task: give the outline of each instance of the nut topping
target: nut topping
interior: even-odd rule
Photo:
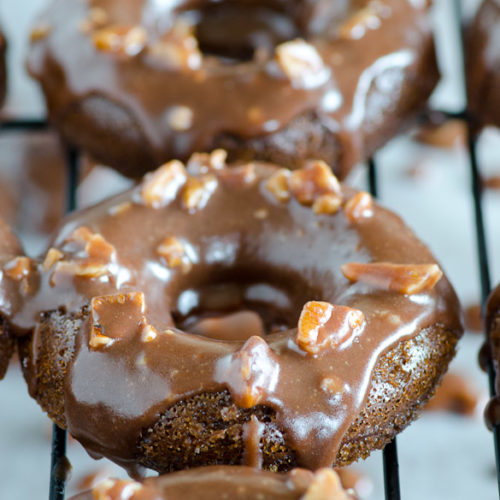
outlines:
[[[65,256],[62,252],[55,248],[50,248],[48,251],[46,256],[42,265],[43,270],[45,271],[49,271],[54,265],[55,264]]]
[[[315,200],[312,206],[314,213],[318,214],[322,214],[329,215],[337,213],[340,208],[342,202],[342,198],[338,195],[334,194],[326,194],[322,195]]]
[[[49,25],[45,24],[39,24],[32,29],[30,33],[30,39],[31,43],[34,43],[42,40],[47,37],[50,33],[51,32],[51,28]]]
[[[226,166],[227,152],[222,149],[217,149],[210,153],[194,153],[187,162],[187,170],[190,175],[199,176],[210,172],[214,170],[218,170],[222,169]]]
[[[361,311],[344,306],[336,305],[325,302],[312,301],[305,304],[303,308],[299,319],[297,332],[296,341],[300,348],[310,354],[315,355],[328,348],[333,349],[338,348],[347,342],[360,332],[364,324],[364,316]]]
[[[175,198],[179,189],[185,184],[187,178],[186,169],[180,161],[174,160],[165,164],[153,172],[146,175],[142,185],[141,194],[143,199],[147,206],[157,209],[165,206]]]
[[[10,261],[5,264],[4,269],[5,275],[11,279],[15,281],[22,281],[28,278],[30,274],[33,262],[30,258],[26,257],[16,257]]]
[[[269,177],[265,185],[267,189],[278,201],[283,202],[287,202],[290,198],[290,192],[288,180],[289,180],[291,173],[288,169],[279,169]]]
[[[93,32],[92,39],[97,50],[106,52],[110,52],[126,56],[134,56],[138,54],[145,48],[147,41],[147,32],[143,27],[139,26],[130,27],[128,26],[112,26]]]
[[[441,278],[443,274],[437,264],[397,264],[381,262],[379,263],[358,263],[353,262],[342,265],[342,272],[346,278],[353,282],[362,282],[387,291],[392,291],[404,294],[415,294],[425,291],[431,290]]]
[[[290,190],[300,204],[311,205],[320,197],[327,194],[332,194],[341,197],[341,191],[340,184],[328,165],[322,161],[316,161],[310,163],[304,167],[292,172],[289,181]]]
[[[164,258],[169,268],[182,267],[183,271],[186,272],[191,268],[191,263],[186,253],[185,248],[181,241],[178,238],[170,236],[165,238],[156,249],[158,255]]]
[[[261,337],[253,336],[248,339],[240,350],[228,358],[223,358],[217,368],[216,379],[228,385],[235,403],[242,408],[249,408],[261,402],[265,394],[273,390],[278,381],[279,367],[275,355],[266,342]]]
[[[276,58],[279,65],[294,87],[307,89],[317,87],[325,83],[329,76],[329,71],[325,66],[320,55],[314,46],[301,39],[281,43],[276,49]]]
[[[138,333],[142,333],[143,329],[147,324],[144,314],[145,310],[145,305],[144,294],[141,292],[132,292],[125,294],[120,294],[94,297],[91,302],[89,346],[93,349],[97,349],[111,344],[117,339],[123,339],[132,338]]]
[[[80,29],[82,32],[87,33],[99,28],[102,28],[107,25],[109,21],[109,17],[107,13],[103,8],[99,7],[92,7],[89,11],[87,18],[83,20],[80,24]]]
[[[190,214],[205,207],[214,191],[216,190],[218,183],[217,178],[211,174],[207,174],[200,177],[189,177],[184,188],[182,198],[183,206]]]
[[[323,468],[315,472],[313,480],[304,496],[303,496],[301,500],[352,500],[352,498],[343,488],[339,476],[333,469]]]
[[[134,494],[142,490],[142,485],[137,482],[129,480],[107,479],[95,486],[92,491],[92,496],[94,500],[132,500],[135,495]]]
[[[344,212],[347,218],[353,223],[362,218],[368,218],[373,216],[373,198],[369,193],[365,192],[360,192],[347,201],[344,207]]]
[[[189,107],[185,106],[175,106],[168,112],[168,123],[171,128],[176,131],[182,132],[191,129],[193,122],[193,111]]]

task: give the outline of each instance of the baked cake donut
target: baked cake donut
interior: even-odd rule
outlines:
[[[135,481],[110,479],[104,481],[89,491],[77,495],[72,500],[145,500],[163,500],[172,499],[197,500],[201,498],[208,500],[234,499],[239,500],[356,500],[353,496],[343,489],[338,475],[332,469],[321,469],[315,473],[302,469],[295,469],[285,474],[276,474],[248,467],[213,466],[184,471],[148,479],[140,483]]]
[[[135,177],[174,157],[185,161],[194,152],[225,148],[231,160],[262,160],[296,169],[306,159],[321,159],[332,165],[338,177],[344,177],[354,164],[368,157],[387,140],[407,127],[426,101],[438,79],[427,1],[395,0],[328,2],[320,0],[246,0],[161,2],[150,0],[54,0],[34,27],[28,63],[29,72],[41,83],[51,121],[67,141],[90,153],[97,160]]]
[[[147,175],[142,183],[127,192],[69,217],[35,272],[37,287],[8,316],[18,330],[35,332],[20,340],[20,357],[31,395],[60,427],[66,428],[94,457],[105,456],[133,472],[136,464],[163,472],[204,465],[241,464],[282,471],[298,466],[312,469],[347,464],[385,445],[417,415],[444,373],[462,331],[458,300],[432,255],[396,215],[377,205],[368,194],[340,185],[325,162],[311,162],[295,172],[262,162],[226,167],[223,151],[193,156],[186,166],[176,159]]]
[[[11,300],[18,302],[20,298],[18,294],[22,291],[22,287],[25,283],[25,275],[28,270],[29,260],[22,256],[22,249],[19,242],[2,218],[0,216],[0,264],[1,268],[0,277],[0,308],[2,312],[0,315],[0,380],[4,377],[11,357],[15,348],[15,339],[10,333],[8,323],[5,319],[5,315],[9,313],[12,305]]]
[[[467,82],[468,86],[469,107],[478,127],[489,125],[500,126],[500,0],[485,0],[480,7],[476,17],[466,31]]]

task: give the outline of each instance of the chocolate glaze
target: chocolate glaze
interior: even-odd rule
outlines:
[[[71,500],[94,500],[97,491],[105,489],[108,500],[157,500],[181,498],[187,500],[203,498],[207,500],[220,500],[228,498],[242,500],[354,500],[354,497],[343,490],[337,475],[333,470],[321,470],[314,474],[304,469],[296,469],[286,474],[275,474],[246,467],[236,467],[221,466],[194,469],[161,476],[157,478],[146,479],[142,484],[129,481],[110,480],[93,490],[78,495]]]
[[[469,99],[469,107],[477,120],[477,126],[493,125],[500,126],[500,7],[499,0],[485,0],[481,5],[477,14],[471,25],[467,27],[466,35],[467,79]]]
[[[28,61],[29,72],[39,80],[45,93],[51,119],[67,139],[90,151],[99,160],[135,176],[169,159],[176,158],[186,159],[194,152],[224,147],[241,159],[277,159],[285,166],[294,167],[299,159],[320,157],[334,165],[342,178],[355,163],[365,158],[404,126],[424,103],[438,79],[426,2],[403,0],[327,2],[322,0],[308,1],[227,1],[221,5],[208,1],[157,2],[152,0],[129,1],[126,8],[117,0],[55,0],[39,19]],[[324,62],[305,84],[289,79],[276,61],[275,45],[299,37],[306,39]],[[91,38],[104,27],[131,27],[141,25],[147,31],[147,42],[131,49],[133,55],[97,49]],[[201,54],[192,38],[186,44],[195,46],[189,59],[183,51],[185,65],[181,69],[172,62],[174,56],[157,55],[160,41],[172,42],[178,22],[194,24]],[[103,18],[89,27],[93,7]],[[308,136],[311,144],[301,144],[298,135]]]
[[[143,429],[150,427],[163,412],[173,404],[195,394],[228,390],[236,404],[244,409],[258,404],[273,408],[300,465],[312,469],[333,464],[344,432],[358,415],[366,397],[372,370],[379,356],[398,343],[437,325],[458,335],[462,331],[458,301],[446,278],[441,278],[435,286],[411,295],[394,291],[398,282],[384,280],[381,286],[346,280],[340,267],[347,262],[385,262],[414,265],[435,263],[433,256],[396,215],[376,205],[354,217],[353,201],[361,198],[348,186],[340,186],[343,208],[331,215],[318,214],[292,197],[289,201],[278,201],[267,186],[278,168],[260,163],[237,168],[208,168],[199,158],[188,166],[188,171],[202,171],[201,177],[190,175],[183,188],[179,164],[171,164],[146,179],[143,185],[66,219],[45,260],[30,280],[30,296],[9,307],[3,302],[0,306],[20,335],[34,329],[33,346],[36,351],[42,329],[35,328],[44,312],[61,311],[69,317],[84,312],[65,384],[65,418],[68,429],[94,457],[103,455],[129,468],[135,460],[136,445]],[[202,317],[207,314],[223,317],[230,311],[251,310],[261,313],[267,336],[242,339],[236,331],[233,340],[220,341],[183,331],[174,318]],[[298,318],[305,303],[315,299],[361,311],[362,320],[347,339],[343,337],[335,347],[335,335],[344,335],[347,323],[330,320],[319,330],[321,349],[313,352],[296,340]],[[254,454],[259,425],[252,421],[246,428],[247,460],[254,465],[259,459]],[[205,179],[206,196],[198,209],[190,204],[191,187]],[[159,190],[156,181],[173,165],[179,176]],[[299,197],[315,183],[300,185]],[[160,256],[157,252],[167,246],[172,252]],[[30,392],[36,393],[36,380],[30,380]],[[231,293],[205,293],[216,288]],[[172,241],[182,242],[183,255]],[[274,329],[278,317],[282,327]]]

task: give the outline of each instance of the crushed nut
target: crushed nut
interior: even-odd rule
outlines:
[[[184,165],[179,161],[173,160],[158,168],[157,170],[146,175],[142,184],[141,193],[143,199],[147,206],[157,209],[165,206],[173,200],[177,195],[178,190],[186,183],[187,175]]]
[[[143,27],[139,26],[129,27],[131,26],[112,26],[93,32],[92,39],[97,50],[115,53],[128,56],[134,56],[140,53],[145,47],[147,43],[147,32]]]
[[[54,264],[62,259],[64,255],[62,252],[55,248],[50,248],[48,251],[46,256],[42,264],[42,267],[44,271],[49,271],[54,265]]]
[[[170,236],[165,238],[156,249],[157,254],[164,258],[169,268],[182,267],[185,273],[191,268],[191,263],[186,253],[185,248],[181,241],[178,238]]]
[[[180,132],[189,130],[193,124],[193,111],[189,107],[185,106],[175,106],[168,112],[168,123],[171,128],[172,129]]]
[[[346,385],[340,378],[333,375],[329,375],[329,376],[322,379],[320,385],[321,389],[325,392],[329,394],[339,394],[346,391]]]
[[[348,40],[357,40],[362,38],[368,30],[377,30],[381,25],[380,12],[373,6],[367,6],[353,14],[350,18],[345,21],[339,28],[338,34],[341,39]]]
[[[252,336],[245,343],[241,349],[229,358],[228,363],[221,366],[216,374],[216,379],[229,385],[234,402],[241,408],[249,408],[260,403],[267,393],[273,390],[278,381],[279,367],[275,355],[265,340],[257,336]]]
[[[352,497],[343,488],[339,476],[333,469],[324,468],[316,471],[314,477],[305,494],[301,500],[352,500]]]
[[[226,166],[227,152],[222,149],[217,149],[210,153],[194,153],[187,162],[187,170],[190,175],[199,176],[210,172],[214,170],[221,170]]]
[[[306,205],[311,205],[320,197],[327,194],[332,194],[341,197],[341,188],[337,179],[328,165],[322,161],[316,161],[310,163],[303,168],[293,171],[289,179],[290,190],[299,203]]]
[[[94,297],[91,302],[89,346],[93,349],[97,349],[112,344],[115,340],[131,338],[142,331],[144,327],[147,323],[144,315],[145,309],[145,301],[143,292],[132,292],[128,293]]]
[[[94,487],[92,491],[92,498],[95,500],[114,500],[112,499],[130,500],[135,496],[134,494],[141,491],[143,487],[140,483],[129,480],[107,479]]]
[[[171,30],[160,39],[151,44],[148,48],[148,55],[156,62],[175,70],[196,70],[200,68],[202,64],[202,54],[199,49],[197,40],[194,34],[194,26],[179,19],[174,25]]]
[[[373,216],[373,198],[369,193],[365,192],[360,192],[347,201],[344,207],[344,212],[347,218],[353,223],[362,218],[368,218]]]
[[[344,306],[336,305],[325,302],[312,301],[305,304],[303,308],[299,319],[296,340],[299,347],[310,354],[315,355],[327,348],[335,349],[347,342],[360,332],[364,324],[364,316],[361,311]]]
[[[441,278],[443,274],[437,264],[397,264],[381,262],[377,263],[358,263],[353,262],[342,265],[342,272],[346,278],[353,282],[364,282],[377,288],[409,295],[431,290]]]
[[[141,332],[141,341],[146,343],[152,341],[156,339],[158,335],[158,331],[151,325],[147,324],[143,328]]]
[[[108,266],[104,264],[79,262],[75,261],[58,261],[55,266],[54,273],[58,274],[61,273],[82,278],[97,279],[109,275],[110,273]],[[54,278],[52,278],[50,282],[54,283]]]
[[[329,76],[329,72],[316,48],[302,39],[298,39],[282,43],[276,47],[276,58],[279,65],[294,87],[301,88],[313,88],[321,85],[325,83]]]
[[[265,185],[267,189],[278,201],[283,202],[287,202],[290,198],[289,180],[291,173],[288,169],[279,169],[269,177]]]
[[[35,43],[42,40],[47,37],[50,33],[51,32],[51,28],[49,25],[45,24],[39,24],[32,29],[30,33],[30,39],[31,43]]]
[[[218,179],[213,175],[207,174],[200,177],[189,177],[184,188],[182,198],[183,206],[190,214],[205,207],[211,196],[215,191],[218,185]]]
[[[319,214],[324,214],[329,215],[337,213],[340,208],[342,202],[342,198],[336,194],[326,194],[318,197],[314,202],[312,206],[314,213]]]
[[[20,281],[24,280],[28,278],[32,269],[33,260],[29,258],[20,256],[22,257],[17,257],[6,263],[4,267],[4,271],[6,276],[15,281]]]

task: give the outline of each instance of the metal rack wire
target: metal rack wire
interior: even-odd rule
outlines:
[[[490,292],[491,285],[482,202],[481,177],[477,157],[477,134],[466,108],[462,113],[443,113],[443,116],[463,119],[468,125],[468,148],[475,223],[478,264],[480,279],[482,304],[484,304]],[[64,500],[68,462],[66,456],[67,432],[53,424],[50,479],[49,500]],[[396,438],[383,449],[383,472],[386,500],[401,500]],[[76,195],[78,180],[78,164],[79,156],[76,150],[69,148],[66,151],[67,177],[67,196],[66,211],[70,212],[76,208]],[[22,132],[47,130],[49,126],[45,120],[18,120],[14,119],[0,122],[0,131],[14,130]],[[373,196],[378,196],[377,167],[373,157],[368,163],[368,187]],[[496,426],[493,432],[497,469],[497,480],[500,496],[500,428]],[[461,0],[448,0],[453,2],[454,22],[458,39],[462,41],[461,16]],[[462,56],[462,78],[461,85],[465,96],[465,67],[463,63],[463,44],[457,48]],[[489,367],[490,392],[494,395],[494,373],[491,361]]]

